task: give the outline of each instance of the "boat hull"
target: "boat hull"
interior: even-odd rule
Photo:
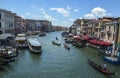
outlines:
[[[30,51],[36,53],[40,53],[41,55],[41,46],[40,42],[36,39],[32,38],[34,39],[31,38],[27,40],[28,42],[28,46]]]
[[[60,43],[59,43],[52,41],[53,44],[56,45],[60,46],[62,44]]]
[[[30,51],[34,53],[40,53],[41,55],[41,50],[34,50],[29,44],[28,46]]]

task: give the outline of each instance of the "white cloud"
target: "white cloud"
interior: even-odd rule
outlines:
[[[45,11],[44,8],[40,8],[39,11]]]
[[[23,15],[19,15],[23,18],[25,18],[25,16]]]
[[[70,10],[71,9],[68,5],[67,8],[67,10]]]
[[[36,9],[37,9],[37,6],[36,5],[32,5],[31,8]]]
[[[40,19],[42,17],[38,15],[33,15],[33,18],[36,19]]]
[[[68,24],[68,22],[64,21],[63,20],[63,24]]]
[[[86,14],[85,13],[84,18],[92,19],[100,17],[103,17],[107,15],[110,16],[112,14],[108,13],[105,9],[98,7],[96,7],[92,9],[91,12],[91,13]]]
[[[95,8],[94,7],[91,13],[95,15],[96,16],[100,17],[105,16],[107,11],[105,9],[98,7]]]
[[[63,21],[63,26],[69,26],[69,23],[67,21]]]
[[[55,21],[56,19],[49,15],[44,11],[42,13],[44,18],[51,21]]]
[[[110,13],[108,13],[108,16],[112,16],[112,14]]]
[[[74,19],[72,18],[67,19],[70,21],[74,21]]]
[[[25,15],[30,16],[32,14],[30,13],[25,13]]]
[[[74,12],[78,12],[80,10],[78,9],[74,9]]]
[[[69,11],[63,8],[50,8],[51,11],[56,11],[66,17],[67,17],[71,16],[69,15]]]
[[[79,19],[82,19],[82,17],[79,17]]]
[[[96,17],[92,14],[87,14],[83,16],[85,17],[83,18],[90,19],[95,19]]]

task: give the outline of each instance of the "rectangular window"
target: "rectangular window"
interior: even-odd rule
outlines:
[[[1,21],[0,23],[0,29],[1,27]]]
[[[0,20],[1,18],[1,13],[0,15]]]

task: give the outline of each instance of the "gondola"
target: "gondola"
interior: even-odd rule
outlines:
[[[75,46],[79,48],[82,48],[86,46],[81,43],[73,43],[73,46]]]
[[[70,50],[70,47],[68,45],[64,44],[64,47],[68,50]]]
[[[115,72],[111,72],[107,69],[102,68],[102,66],[97,64],[92,61],[93,60],[88,59],[88,63],[94,68],[99,71],[107,75],[115,75]]]

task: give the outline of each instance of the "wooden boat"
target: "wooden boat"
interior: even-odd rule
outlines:
[[[16,49],[11,47],[7,47],[3,49],[3,51],[0,50],[1,51],[0,54],[0,58],[6,59],[10,59],[14,58],[18,56]]]
[[[88,59],[88,62],[92,67],[101,72],[108,75],[115,75],[115,72],[111,72],[107,69],[105,69],[100,65],[97,64],[92,61],[93,60]]]
[[[81,43],[73,43],[73,45],[79,48],[82,48],[86,46]]]
[[[8,62],[14,62],[16,60],[14,58],[10,59],[8,59],[0,58],[0,65],[6,65],[10,63]]]
[[[64,42],[64,47],[68,50],[70,50],[70,47],[65,43]]]
[[[68,43],[73,43],[73,41],[69,39],[65,39],[65,42]]]
[[[8,54],[2,53],[2,56],[1,57],[5,59],[9,59],[17,57],[19,55],[15,54],[10,55]],[[0,55],[1,55],[1,54],[0,53]]]
[[[39,35],[40,37],[45,36],[46,36],[46,33],[44,32],[40,32]]]
[[[55,45],[61,46],[60,45],[62,44],[56,40],[54,40],[51,42]]]
[[[30,50],[31,51],[35,53],[41,53],[42,49],[41,51],[41,46],[40,42],[36,39],[32,38],[30,38],[26,41],[28,41],[28,46]]]

